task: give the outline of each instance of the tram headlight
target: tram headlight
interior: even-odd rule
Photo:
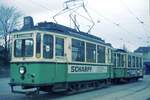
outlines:
[[[24,66],[21,66],[19,69],[20,74],[22,75],[26,73],[26,70]]]

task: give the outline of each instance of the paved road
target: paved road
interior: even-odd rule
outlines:
[[[88,92],[80,93],[81,94],[68,95],[70,96],[55,94],[49,94],[43,93],[37,96],[33,96],[33,97],[26,96],[22,94],[14,94],[10,92],[10,87],[8,86],[9,78],[1,78],[0,81],[0,100],[78,100],[76,99],[81,100],[150,100],[150,76],[145,76],[143,80],[140,80],[137,82],[126,84],[122,84],[118,85],[110,86],[107,88],[105,88]]]

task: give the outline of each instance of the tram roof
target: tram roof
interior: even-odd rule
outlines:
[[[115,49],[114,51],[117,53],[122,53],[135,56],[142,56],[142,53],[132,52],[127,51],[122,49]]]
[[[110,46],[112,45],[109,43],[105,43],[105,41],[98,37],[85,32],[79,31],[79,32],[76,30],[69,27],[67,27],[63,25],[58,24],[51,22],[41,22],[40,24],[39,22],[37,26],[33,26],[32,28],[24,28],[24,27],[20,30],[16,32],[31,31],[37,30],[41,31],[45,31],[56,32],[59,34],[62,34],[71,36],[87,40],[94,42],[100,43],[103,44]]]
[[[122,49],[116,49],[115,52],[119,52],[126,53],[128,52]]]

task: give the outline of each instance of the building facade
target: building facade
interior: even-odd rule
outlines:
[[[147,47],[140,47],[136,50],[134,51],[136,52],[143,53],[143,58],[145,69],[145,74],[150,74],[150,47],[149,46]]]

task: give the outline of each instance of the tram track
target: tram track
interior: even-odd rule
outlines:
[[[136,83],[122,84],[125,86],[120,88],[120,86],[123,86],[121,85],[113,87],[110,88],[112,88],[110,91],[108,88],[108,91],[102,91],[103,93],[102,92],[103,95],[94,96],[96,97],[94,99],[90,98],[87,100],[100,100],[97,98],[101,98],[114,97],[110,99],[113,100],[123,100],[123,98],[125,98],[135,94],[139,92],[143,91],[147,88],[149,87],[150,83],[141,88],[137,89],[135,89],[143,84],[143,82],[141,81],[139,81],[138,84]],[[122,94],[120,93],[124,94],[120,96],[116,94]],[[114,87],[115,89],[113,92],[112,90]],[[117,91],[118,92],[115,91],[116,89]],[[127,93],[125,92],[128,91]],[[104,100],[106,99],[101,99]],[[131,91],[132,90],[134,91]],[[130,91],[132,92],[129,92]],[[116,95],[118,96],[115,96]]]
[[[146,95],[146,91],[148,94],[150,86],[150,81],[148,77],[147,77],[142,80],[137,81],[139,82],[134,82],[126,84],[123,84],[111,85],[107,88],[97,89],[80,93],[78,93],[70,95],[55,94],[51,93],[52,94],[42,93],[39,95],[32,96],[32,97],[19,94],[14,94],[10,93],[8,88],[7,87],[7,91],[5,90],[6,92],[2,92],[0,89],[1,93],[0,96],[0,100],[34,100],[32,99],[39,100],[71,100],[77,100],[75,99],[79,98],[79,100],[135,100],[131,98],[137,97],[136,98],[136,100],[150,100],[149,97],[149,95]],[[145,96],[144,99],[137,99],[140,95],[144,95]],[[5,82],[7,82],[6,80]],[[5,85],[4,87],[6,87]]]

